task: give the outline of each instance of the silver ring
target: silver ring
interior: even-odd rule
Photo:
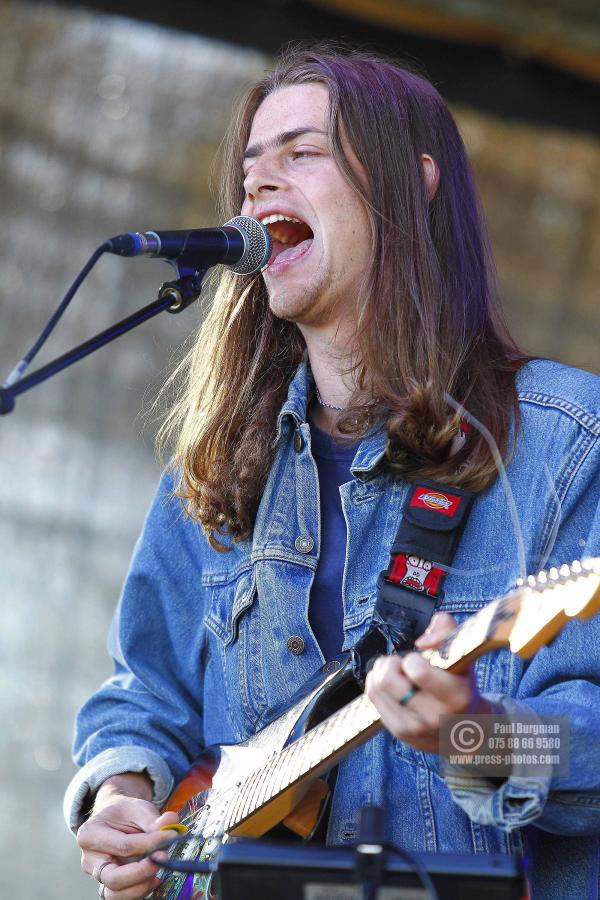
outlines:
[[[102,881],[99,885],[98,892],[99,897],[103,900],[104,900],[105,896],[105,892],[106,886]]]
[[[106,860],[100,864],[98,868],[93,871],[92,876],[94,878],[99,882],[103,884],[101,876],[103,871],[105,867],[111,864],[111,860]]]

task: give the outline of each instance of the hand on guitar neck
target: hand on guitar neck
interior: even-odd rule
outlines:
[[[397,738],[424,752],[439,752],[439,717],[446,714],[479,713],[492,713],[492,707],[478,692],[472,667],[459,674],[446,671],[432,665],[419,653],[411,653],[404,656],[393,655],[378,657],[366,681],[365,692],[378,711],[385,727]],[[415,643],[420,652],[438,647],[457,629],[457,622],[447,613],[437,613],[433,617],[429,627]]]

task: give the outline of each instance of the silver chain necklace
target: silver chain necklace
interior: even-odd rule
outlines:
[[[345,407],[341,407],[330,404],[325,402],[322,398],[318,389],[315,384],[317,400],[320,405],[331,410],[340,412],[345,411]]]

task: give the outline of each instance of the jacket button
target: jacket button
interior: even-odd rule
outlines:
[[[295,540],[295,547],[298,552],[303,553],[310,553],[314,546],[314,541],[310,535],[299,535]]]
[[[303,445],[303,441],[302,436],[300,430],[296,427],[293,444],[295,452],[299,453],[302,449]]]
[[[339,660],[331,660],[325,664],[322,668],[323,672],[327,674],[337,671],[341,668],[342,664]]]
[[[292,654],[296,655],[300,655],[304,651],[305,643],[303,639],[299,635],[295,635],[288,638],[286,646],[290,650]]]

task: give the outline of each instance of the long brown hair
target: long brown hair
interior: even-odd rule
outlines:
[[[373,252],[371,268],[356,298],[357,347],[356,396],[338,424],[339,433],[358,438],[377,422],[384,421],[388,437],[385,462],[389,470],[405,478],[428,477],[479,491],[498,475],[490,449],[476,429],[470,429],[464,449],[452,457],[450,449],[461,419],[443,396],[449,394],[489,429],[503,456],[508,453],[511,421],[519,423],[514,374],[523,359],[509,336],[500,311],[485,229],[463,143],[451,114],[437,91],[425,78],[394,63],[360,51],[322,47],[287,49],[273,70],[245,94],[224,143],[221,211],[224,219],[238,214],[244,198],[242,163],[254,114],[264,98],[281,86],[322,83],[329,91],[329,136],[332,153],[341,171],[364,201],[370,224]],[[271,314],[262,277],[239,277],[226,273],[221,279],[194,346],[174,378],[186,373],[185,390],[161,428],[160,441],[175,437],[172,465],[179,474],[178,492],[191,515],[199,520],[215,548],[224,533],[241,540],[249,535],[273,457],[277,414],[305,349],[298,327]],[[439,166],[440,180],[434,199],[429,198],[420,157],[426,152]],[[342,147],[342,131],[370,180],[366,190],[349,164]]]

